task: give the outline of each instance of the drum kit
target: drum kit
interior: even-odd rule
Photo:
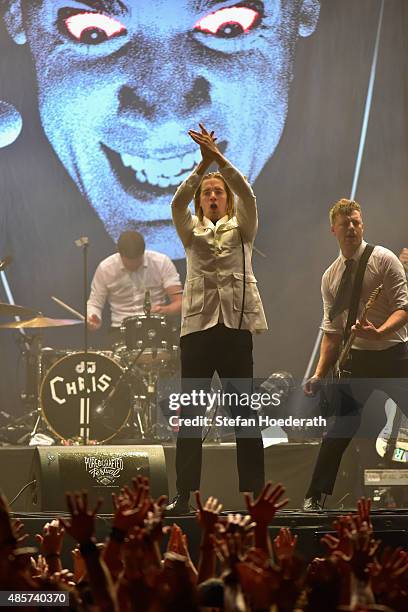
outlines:
[[[13,316],[17,320],[0,325],[0,329],[20,330],[26,367],[25,389],[22,395],[32,420],[29,428],[18,441],[22,443],[33,443],[43,431],[52,444],[56,439],[63,444],[102,444],[119,437],[133,443],[164,441],[174,437],[171,430],[160,417],[158,405],[159,397],[158,387],[159,379],[175,375],[178,367],[178,356],[177,329],[168,317],[148,312],[144,315],[127,317],[120,328],[120,340],[109,350],[55,350],[42,345],[41,330],[83,324],[85,319],[59,319],[49,318],[29,308],[12,304],[0,303],[0,315]],[[30,337],[26,330],[38,330],[36,335]]]

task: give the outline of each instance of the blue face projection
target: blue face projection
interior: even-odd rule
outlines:
[[[277,146],[285,123],[296,39],[314,32],[320,6],[317,0],[273,0],[223,1],[169,0],[129,1],[9,0],[4,20],[16,43],[29,45],[34,61],[38,84],[38,99],[41,122],[46,136],[76,185],[101,219],[114,240],[124,228],[136,228],[143,232],[149,247],[165,252],[174,258],[185,256],[171,223],[170,202],[176,188],[200,160],[200,153],[186,133],[200,121],[215,131],[224,154],[253,182]]]

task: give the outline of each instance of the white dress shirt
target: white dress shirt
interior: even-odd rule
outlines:
[[[257,287],[257,282],[252,269],[252,248],[257,229],[257,217],[256,200],[251,187],[239,171],[227,163],[220,171],[229,186],[237,196],[236,216],[230,219],[226,216],[214,223],[204,216],[202,221],[190,211],[188,207],[202,179],[195,171],[180,185],[172,201],[173,220],[179,236],[185,248],[187,263],[187,276],[183,295],[181,336],[210,328],[221,321],[228,327],[238,329],[240,320],[243,295],[243,262],[241,236],[245,247],[245,300],[241,329],[259,332],[266,330],[267,325],[261,300]]]
[[[92,282],[90,296],[88,302],[88,316],[95,314],[100,318],[107,299],[111,309],[111,316],[112,326],[119,327],[125,318],[135,315],[140,315],[144,313],[143,309],[146,290],[150,290],[150,298],[152,306],[166,304],[166,288],[177,285],[181,286],[179,274],[169,257],[159,252],[146,250],[144,254],[143,262],[139,268],[134,272],[127,270],[123,264],[119,252],[106,258],[98,265]]]
[[[370,295],[379,285],[383,283],[383,290],[367,314],[367,319],[377,327],[381,326],[395,310],[408,309],[408,297],[407,282],[403,267],[396,255],[389,250],[381,246],[375,246],[367,264],[363,280],[357,318],[361,312]],[[338,315],[330,323],[329,312],[335,298],[345,267],[346,258],[341,252],[339,256],[323,274],[321,287],[324,311],[324,320],[321,328],[324,332],[342,334],[346,325],[348,314],[348,309]],[[406,325],[384,337],[374,341],[359,337],[355,339],[352,348],[363,350],[384,350],[397,343],[408,341],[408,330]],[[363,240],[360,246],[352,257],[354,261],[352,278],[353,282],[358,267],[358,263],[367,243]]]

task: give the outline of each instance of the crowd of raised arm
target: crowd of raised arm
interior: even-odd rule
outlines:
[[[71,610],[102,611],[181,612],[201,610],[299,612],[359,611],[374,610],[406,612],[408,597],[408,553],[399,548],[380,550],[380,541],[376,538],[370,518],[370,502],[362,498],[355,513],[340,517],[333,523],[333,532],[321,538],[328,552],[306,564],[297,551],[297,537],[284,527],[272,541],[268,529],[279,509],[286,505],[283,486],[268,483],[255,501],[246,494],[247,514],[222,515],[222,505],[212,496],[204,503],[196,493],[197,519],[201,534],[200,552],[196,564],[192,560],[186,535],[176,523],[165,527],[165,498],[153,499],[147,478],[139,477],[113,497],[111,529],[106,541],[98,543],[95,536],[95,523],[99,505],[91,509],[86,493],[66,494],[69,518],[54,520],[44,526],[42,533],[36,536],[39,554],[27,545],[28,536],[21,521],[12,518],[5,497],[0,501],[0,590],[27,592],[69,592]],[[74,542],[70,567],[64,567],[61,561],[63,541],[68,534]]]

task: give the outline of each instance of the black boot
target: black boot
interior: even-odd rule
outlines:
[[[307,512],[312,511],[319,511],[323,510],[323,506],[321,500],[321,495],[322,494],[318,493],[304,499],[302,507],[302,510]]]
[[[179,492],[174,498],[166,507],[166,516],[179,516],[191,513],[190,512],[190,506],[189,504],[190,492]]]

